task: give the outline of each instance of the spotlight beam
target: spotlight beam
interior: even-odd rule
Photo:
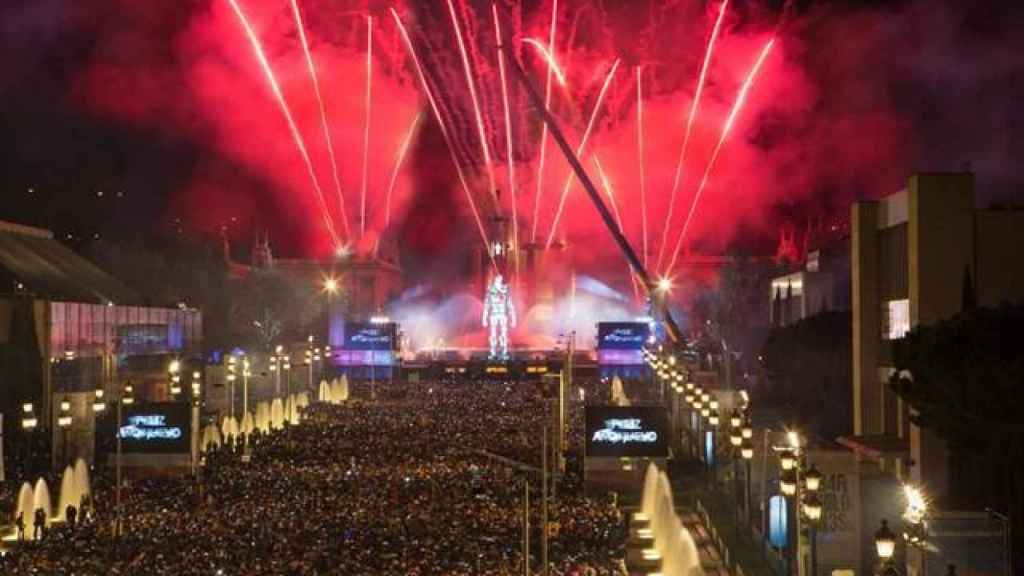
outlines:
[[[366,204],[368,180],[369,146],[371,122],[372,84],[372,49],[373,27],[373,16],[367,15],[366,91],[366,97],[365,101],[366,107],[364,127],[363,156],[363,162],[360,209],[360,237],[365,236],[366,222]]]

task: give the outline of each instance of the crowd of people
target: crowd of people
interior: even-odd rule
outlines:
[[[540,566],[541,519],[540,486],[541,438],[548,409],[536,386],[520,383],[393,383],[371,403],[368,391],[354,384],[353,400],[342,406],[316,404],[307,409],[302,424],[251,438],[248,450],[231,444],[207,455],[198,478],[175,476],[134,479],[123,491],[123,528],[119,537],[113,533],[113,491],[101,472],[89,514],[81,514],[76,526],[56,526],[39,542],[21,544],[0,560],[0,574],[92,574],[205,575],[506,575],[523,574],[524,485],[530,486],[530,561],[536,574]],[[583,495],[581,468],[582,406],[574,389],[569,407],[568,464],[555,483],[548,510],[549,556],[553,574],[568,576],[618,576],[624,574],[626,527],[611,495]],[[587,394],[593,399],[602,387],[594,383]]]

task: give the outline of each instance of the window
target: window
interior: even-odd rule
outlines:
[[[902,299],[900,300],[893,300],[885,302],[883,311],[882,332],[883,339],[890,340],[902,339],[910,331],[910,320],[909,299]]]

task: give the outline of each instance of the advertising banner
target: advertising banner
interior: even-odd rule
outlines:
[[[350,322],[345,324],[344,342],[343,349],[348,350],[397,350],[397,327],[395,323],[360,323]]]
[[[649,457],[653,458],[668,457],[668,420],[665,408],[650,406],[587,406],[585,414],[585,448],[587,457]]]
[[[598,326],[598,339],[597,346],[598,350],[639,350],[643,348],[649,337],[649,325],[642,322],[600,322]]]

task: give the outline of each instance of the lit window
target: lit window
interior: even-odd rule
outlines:
[[[909,299],[886,301],[886,307],[884,311],[883,336],[886,339],[891,340],[903,338],[910,331],[910,320]]]

